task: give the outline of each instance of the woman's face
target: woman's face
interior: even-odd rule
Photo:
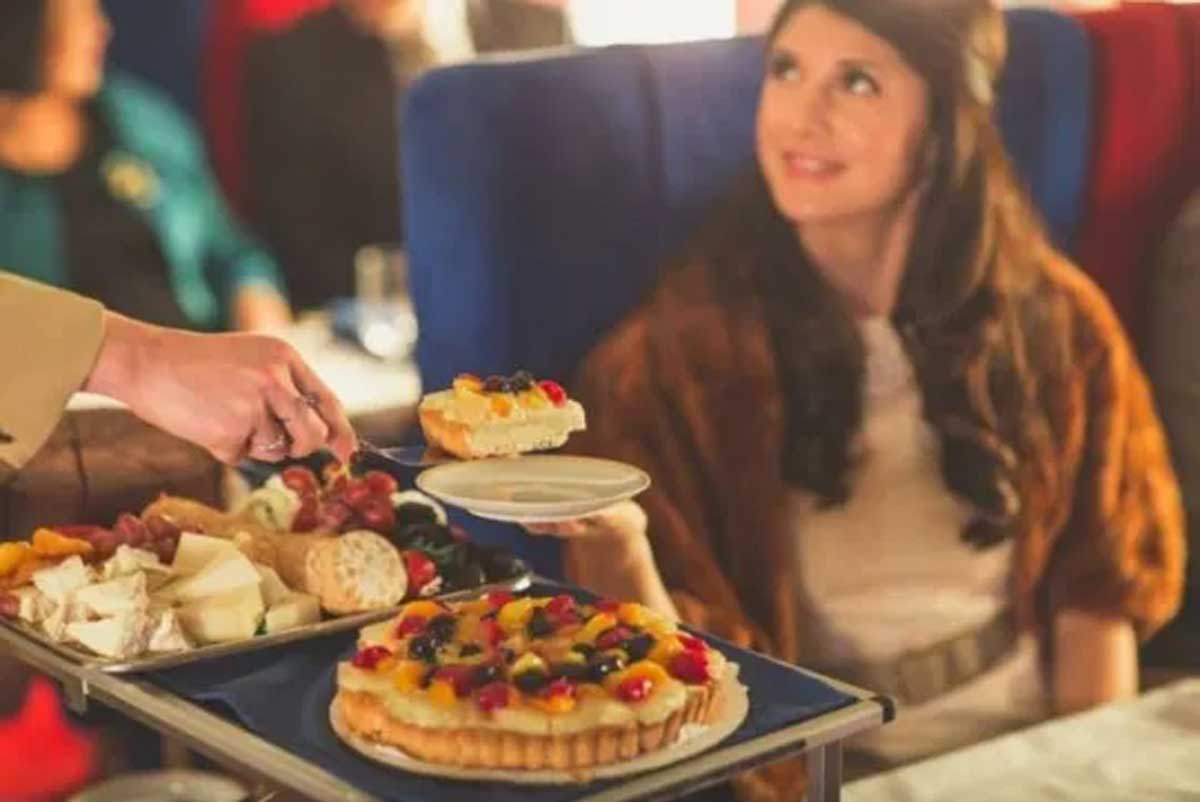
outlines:
[[[795,11],[770,46],[766,79],[760,101],[757,123],[757,155],[778,210],[797,225],[865,219],[895,209],[915,186],[925,159],[929,101],[926,83],[889,43],[855,22],[817,4]]]
[[[105,53],[111,31],[109,23],[100,6],[100,0],[47,0],[45,60],[45,90],[59,96],[77,100],[93,96],[100,88],[103,78]]]

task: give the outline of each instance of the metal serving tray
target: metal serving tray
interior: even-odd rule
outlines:
[[[186,651],[166,653],[150,653],[133,658],[119,660],[99,656],[74,645],[56,642],[39,629],[20,621],[0,618],[6,628],[47,648],[81,666],[112,674],[138,673],[170,668],[202,661],[251,652],[283,644],[319,637],[362,627],[395,616],[403,605],[332,618],[268,635],[260,635],[245,640],[197,647]],[[472,598],[486,592],[498,590],[517,592],[527,589],[532,583],[532,573],[527,570],[507,580],[430,597],[435,600],[452,601]]]

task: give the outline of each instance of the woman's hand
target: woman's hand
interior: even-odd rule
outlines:
[[[288,303],[277,293],[264,287],[249,286],[239,291],[234,298],[231,310],[230,321],[236,331],[257,331],[262,332],[279,331],[292,323],[292,314]]]
[[[326,447],[345,462],[357,447],[356,438],[338,399],[288,344],[275,338],[250,334],[198,334],[153,326],[106,311],[104,338],[96,364],[83,389],[124,401],[137,416],[170,433],[201,446],[223,462],[233,465],[246,456],[276,462],[287,456],[300,457]]]
[[[1137,641],[1132,625],[1125,619],[1103,616],[1067,609],[1057,614],[1054,624],[1053,696],[1056,712],[1065,714],[1137,695],[1139,683]]]
[[[662,615],[677,621],[679,615],[657,568],[647,533],[648,519],[644,510],[637,502],[625,501],[589,516],[561,522],[525,524],[525,528],[532,534],[558,537],[570,544],[567,565],[571,579],[592,591],[617,599],[639,601]]]

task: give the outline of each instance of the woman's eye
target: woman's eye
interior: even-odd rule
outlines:
[[[865,71],[860,69],[854,69],[846,72],[843,79],[844,86],[852,95],[879,95],[880,89],[878,82],[869,74]]]
[[[787,80],[795,76],[796,72],[796,65],[793,59],[787,55],[777,54],[770,59],[768,67],[768,72],[771,78]]]

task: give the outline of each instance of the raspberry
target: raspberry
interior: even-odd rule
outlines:
[[[710,679],[707,654],[695,651],[685,651],[676,654],[671,658],[668,669],[672,676],[688,684],[703,684]]]
[[[547,604],[545,608],[548,613],[557,617],[569,612],[573,612],[576,607],[575,599],[569,595],[564,594],[555,597]]]
[[[425,629],[428,623],[426,618],[422,616],[412,615],[404,617],[397,626],[395,632],[396,637],[402,638],[422,633]]]
[[[693,652],[707,653],[707,644],[700,638],[680,632],[677,636],[678,639],[686,651]]]

